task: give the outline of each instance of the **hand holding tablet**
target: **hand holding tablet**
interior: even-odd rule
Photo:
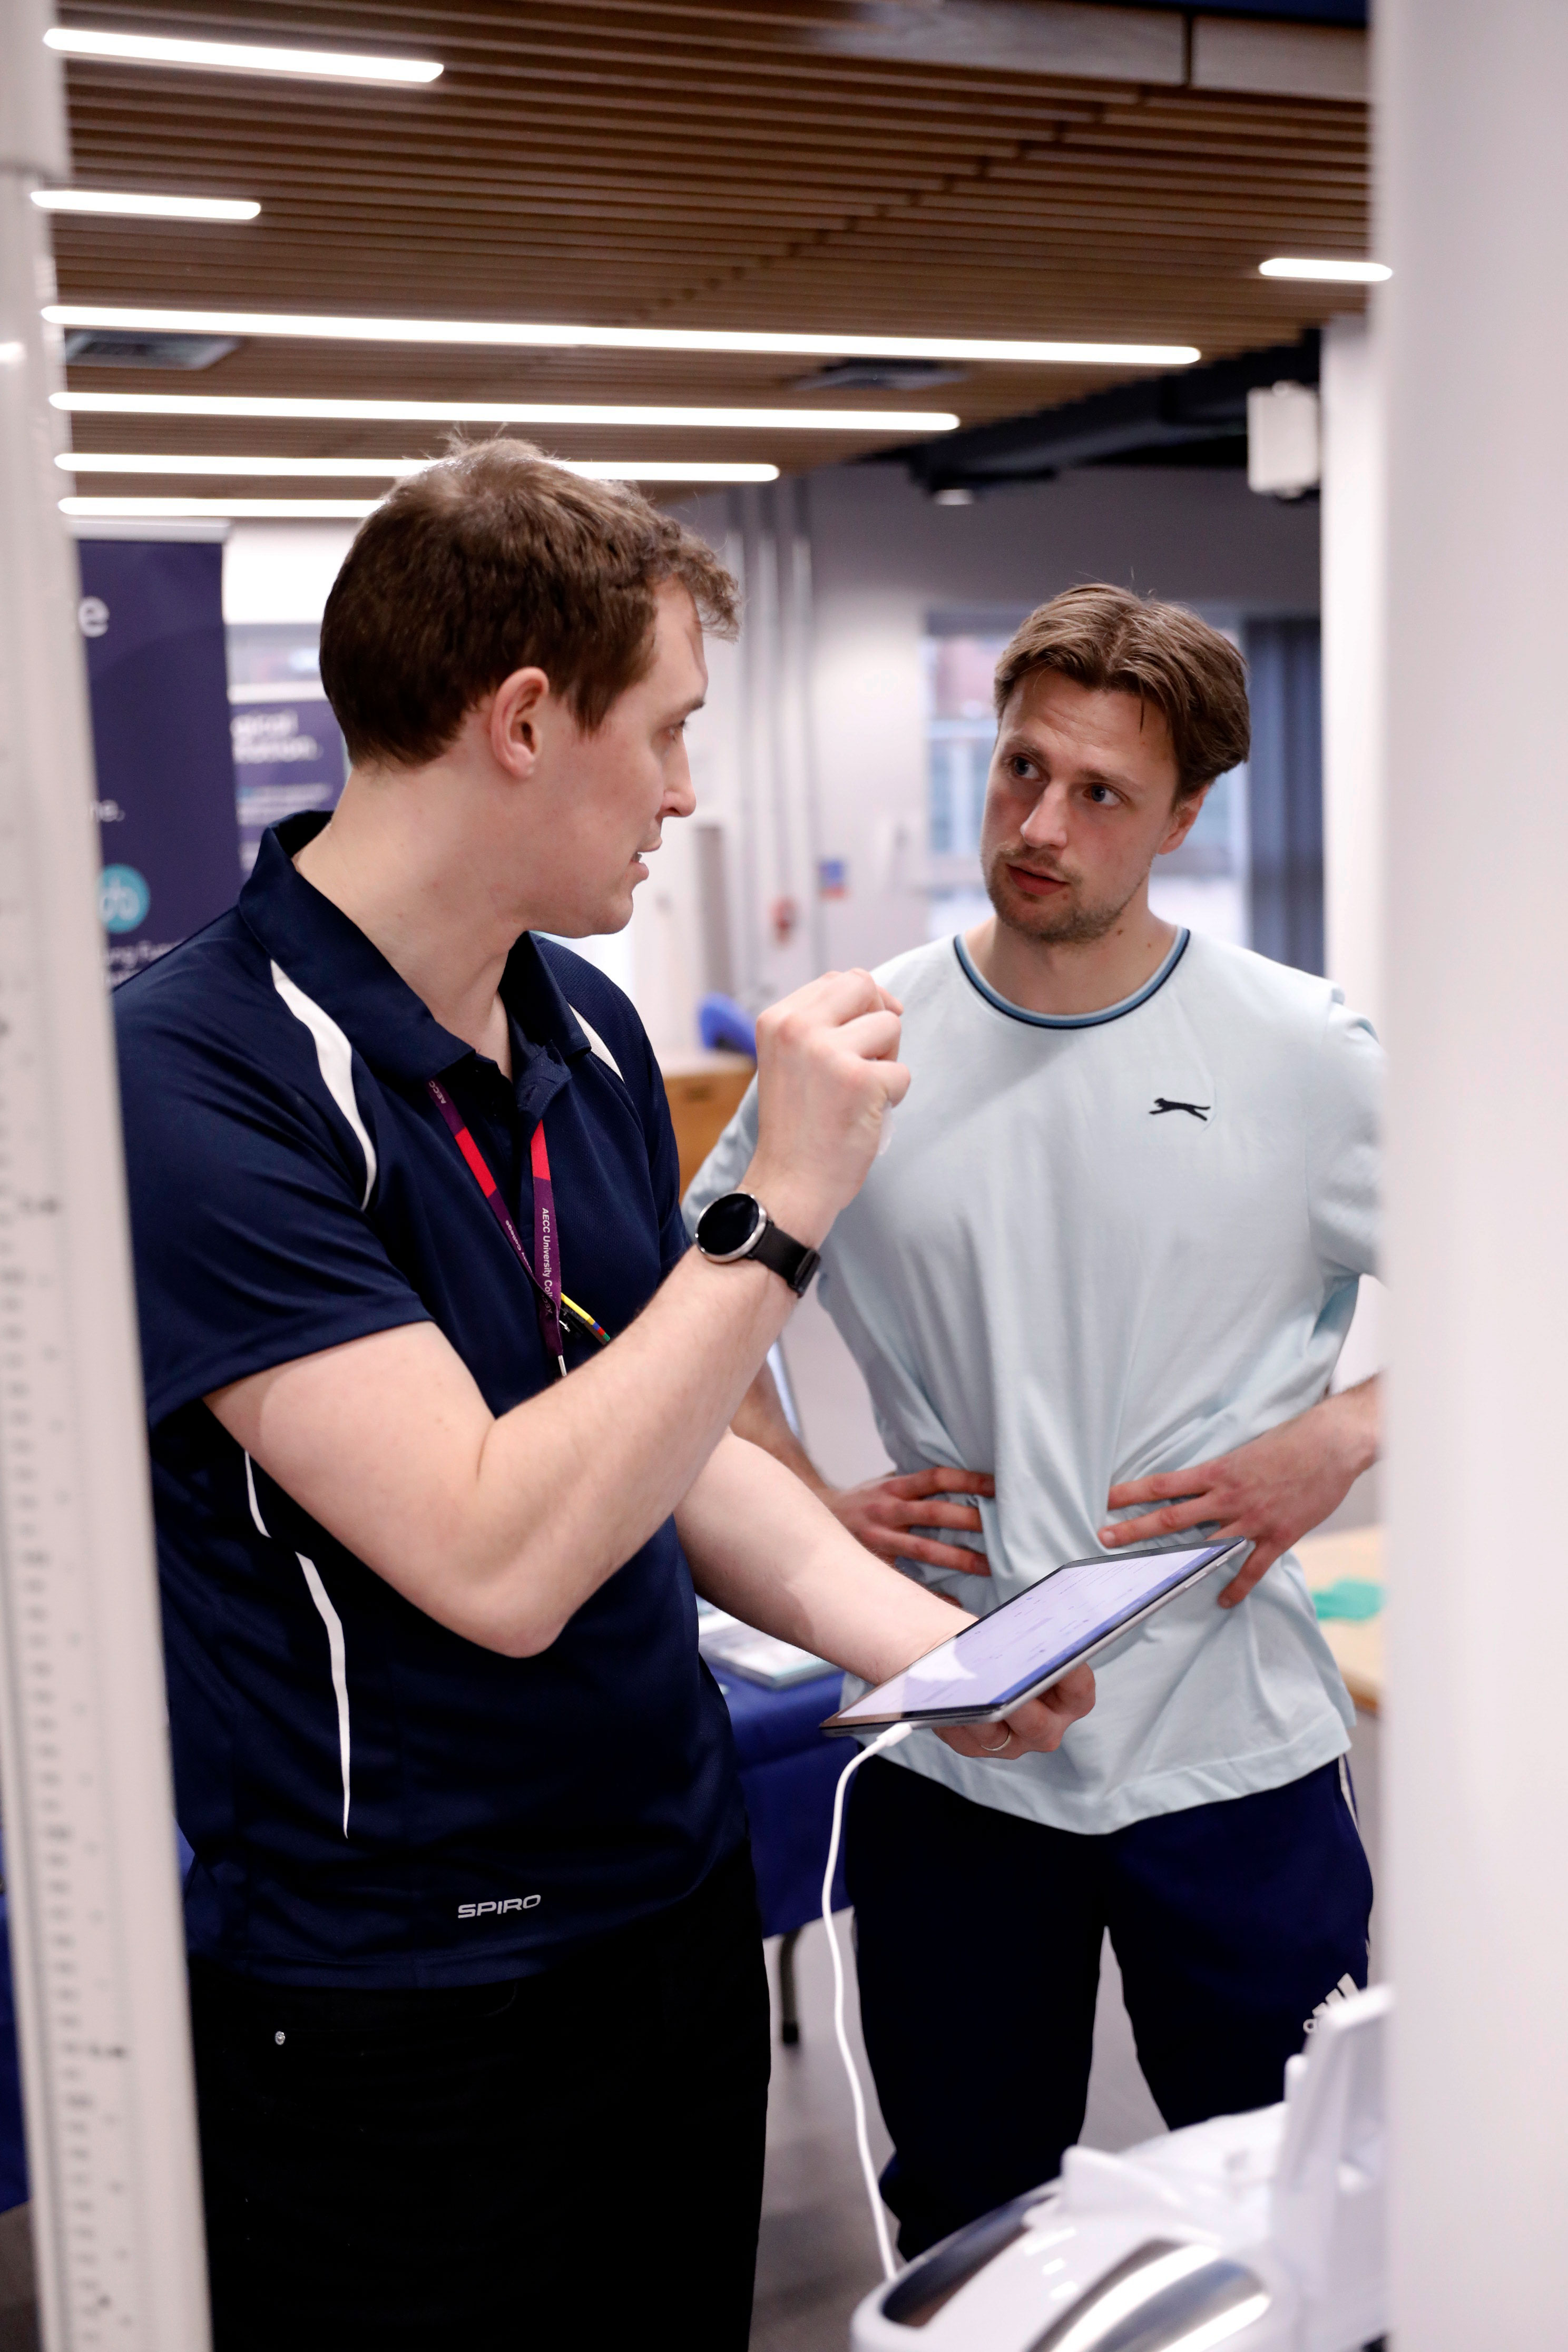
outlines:
[[[942,1727],[977,1723],[995,1723],[1221,1565],[1233,1564],[1245,1543],[1233,1540],[1194,1548],[1109,1555],[1066,1564],[824,1722],[823,1729],[837,1733],[870,1732],[900,1720]]]

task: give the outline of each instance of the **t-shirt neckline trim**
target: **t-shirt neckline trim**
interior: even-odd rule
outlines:
[[[1163,963],[1139,991],[1111,1006],[1079,1015],[1052,1015],[1030,1011],[1014,1003],[991,988],[975,968],[961,934],[954,934],[952,942],[962,972],[979,994],[994,1009],[1018,1023],[1050,1029],[1071,1030],[1100,1025],[1119,1019],[1137,1010],[1161,989],[1178,966],[1191,938],[1190,930],[1183,926]]]

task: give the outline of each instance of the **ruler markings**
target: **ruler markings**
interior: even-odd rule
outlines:
[[[49,389],[59,378],[38,320],[53,271],[28,192],[41,178],[69,179],[58,77],[41,39],[50,16],[42,0],[0,0],[0,500],[8,539],[0,571],[0,1723],[13,1948],[26,2092],[41,2314],[47,2352],[205,2352],[207,2326],[161,1672],[113,1084],[92,911],[91,776],[71,560],[56,506]]]

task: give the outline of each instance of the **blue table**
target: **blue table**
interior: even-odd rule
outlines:
[[[764,1937],[782,1937],[779,1959],[781,2025],[786,2044],[799,2041],[793,1965],[795,1940],[805,1923],[819,1916],[835,1788],[854,1749],[850,1741],[825,1736],[817,1727],[837,1706],[840,1677],[837,1672],[775,1692],[735,1677],[716,1675],[729,1707],[748,1813]],[[833,1909],[847,1908],[842,1848],[835,1875]]]

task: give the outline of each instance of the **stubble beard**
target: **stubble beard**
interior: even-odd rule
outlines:
[[[985,872],[985,887],[998,921],[1016,934],[1038,941],[1062,945],[1091,943],[1106,936],[1119,921],[1133,893],[1115,904],[1085,902],[1079,894],[1080,885],[1068,879],[1065,893],[1045,901],[1027,898],[1014,886],[1006,868],[1014,863],[1027,867],[1027,856],[1016,847],[1003,847],[992,856]]]

